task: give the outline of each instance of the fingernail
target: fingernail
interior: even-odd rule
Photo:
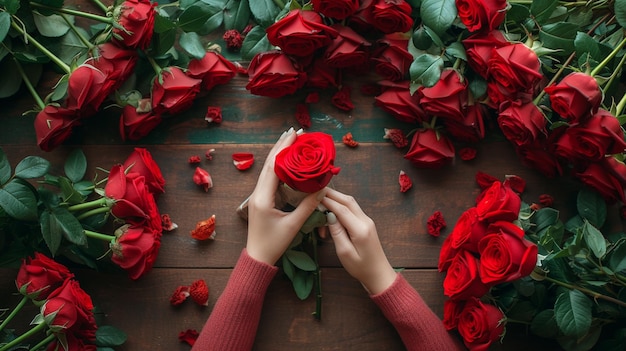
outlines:
[[[301,127],[300,129],[296,131],[296,135],[300,135],[304,133],[304,131]]]
[[[280,135],[279,139],[282,139],[287,135],[287,131],[285,131]]]
[[[336,224],[337,223],[337,219],[335,214],[332,212],[328,212],[326,215],[327,219],[327,223],[330,225]]]
[[[323,189],[319,191],[316,196],[317,201],[321,201],[325,196],[326,192],[326,189]]]
[[[289,134],[291,134],[294,130],[293,126],[292,128],[291,126],[287,131],[286,133]]]

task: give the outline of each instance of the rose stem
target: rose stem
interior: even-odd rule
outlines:
[[[35,351],[36,351],[40,349],[44,349],[44,347],[48,345],[56,336],[55,334],[50,334],[40,342],[31,348],[29,349]]]
[[[274,4],[280,8],[281,10],[285,8],[285,3],[281,0],[273,0]]]
[[[0,331],[2,331],[6,326],[23,307],[29,299],[29,297],[25,295],[24,295],[20,301],[13,310],[5,319],[0,325]]]
[[[61,14],[62,17],[68,25],[73,32],[77,35],[79,39],[88,49],[88,50],[92,50],[95,46],[86,38],[82,34],[70,20],[68,19],[66,14]]]
[[[106,13],[108,12],[109,8],[100,1],[98,0],[93,0],[91,1],[95,4]]]
[[[107,203],[107,199],[106,197],[102,197],[102,198],[88,202],[83,203],[71,206],[70,205],[67,209],[70,211],[75,211],[88,210],[96,208],[103,207],[108,208]]]
[[[35,2],[30,2],[30,5],[36,8],[39,8],[49,10],[56,12],[82,17],[96,21],[105,23],[109,24],[113,24],[114,20],[110,17],[107,17],[85,12],[70,9],[61,7],[62,8],[58,8],[40,4]]]
[[[607,301],[612,302],[623,307],[626,307],[626,302],[624,302],[614,298],[596,292],[579,286],[563,282],[552,278],[545,275],[545,280],[572,290],[577,290],[590,296],[596,299],[602,299]]]
[[[92,209],[81,214],[77,216],[76,217],[77,220],[81,220],[83,219],[94,215],[108,212],[110,209],[107,207],[102,207],[98,208]]]
[[[111,235],[104,234],[88,230],[83,230],[84,234],[88,237],[105,241],[109,241],[111,242],[116,239],[116,237]]]
[[[14,58],[15,63],[18,71],[20,74],[22,78],[24,83],[39,107],[42,111],[45,107],[45,104],[35,89],[28,77],[25,73],[22,66],[21,65],[18,60]]]
[[[316,310],[314,313],[314,315],[317,320],[321,320],[322,301],[321,280],[321,272],[318,261],[318,251],[317,244],[316,231],[311,234],[313,248],[314,260],[316,265],[316,269],[314,273],[316,277],[315,289],[316,297]]]
[[[620,101],[617,105],[615,111],[615,115],[616,117],[620,115],[625,107],[626,107],[626,92],[622,97]],[[626,55],[625,56],[626,58]]]
[[[616,55],[626,44],[626,38],[624,38],[603,61],[594,68],[590,74],[592,76],[594,76],[600,72],[609,61],[613,59]]]
[[[62,69],[65,73],[71,73],[70,67],[61,60],[55,55],[46,48],[29,34],[16,24],[15,21],[11,21],[12,27],[22,35],[23,35],[27,44],[29,42],[39,50]]]
[[[47,324],[42,322],[18,337],[14,339],[0,348],[0,351],[6,351],[11,349],[15,346],[19,344],[23,341],[32,336],[38,332],[43,330],[46,326],[46,325]]]

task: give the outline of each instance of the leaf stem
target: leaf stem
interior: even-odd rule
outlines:
[[[154,70],[157,76],[160,76],[163,69],[158,64],[151,56],[147,56],[147,58],[149,62]]]
[[[40,323],[23,334],[1,347],[0,346],[0,351],[6,351],[11,349],[15,346],[20,344],[21,343],[25,340],[46,328],[46,323]]]
[[[55,334],[50,334],[40,342],[31,348],[29,350],[36,351],[40,349],[45,349],[45,345],[46,346],[56,337]]]
[[[79,220],[81,220],[89,217],[95,215],[109,212],[110,208],[108,207],[101,207],[93,209],[92,209],[81,214],[75,217]]]
[[[103,197],[96,200],[70,206],[67,209],[71,212],[86,210],[90,210],[95,208],[104,207],[108,208],[107,204],[107,200],[109,200],[105,197]]]
[[[45,55],[51,60],[65,72],[69,74],[71,71],[70,67],[31,36],[31,35],[26,32],[12,20],[11,22],[11,26],[22,35],[24,36],[24,41],[28,44],[29,42]]]
[[[548,276],[543,277],[545,280],[572,290],[577,290],[596,299],[600,299],[611,302],[623,307],[626,307],[626,302],[619,300],[609,296],[604,295],[586,288],[560,281],[555,279]]]
[[[113,235],[109,235],[92,231],[88,230],[84,230],[84,234],[89,237],[100,240],[112,242],[117,238]]]
[[[84,36],[68,18],[66,14],[61,14],[62,17],[68,25],[72,31],[76,34],[79,39],[88,49],[88,50],[92,50],[93,49],[95,45],[94,45],[86,38]]]
[[[49,6],[34,2],[30,2],[30,5],[35,8],[45,9],[56,12],[61,13],[72,15],[89,19],[96,21],[113,25],[113,18],[97,15],[91,13],[74,10],[67,8],[63,7],[59,8]]]
[[[23,68],[18,60],[14,58],[14,61],[16,65],[17,69],[21,76],[24,83],[34,99],[40,109],[43,110],[46,106],[44,102],[39,95],[32,84],[30,80],[23,69]]]
[[[24,306],[29,299],[29,297],[25,295],[24,295],[20,301],[9,315],[4,319],[0,325],[0,330],[1,332],[15,316]]]
[[[99,0],[92,0],[92,2],[106,13],[109,11],[109,7],[104,4]]]
[[[619,103],[617,105],[615,111],[615,115],[616,117],[620,116],[622,112],[626,106],[626,94],[624,94],[621,99]]]
[[[592,77],[598,74],[617,54],[626,44],[626,36],[613,50],[601,63],[592,70],[590,74]]]

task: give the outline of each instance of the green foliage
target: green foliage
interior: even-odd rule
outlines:
[[[457,15],[457,8],[454,0],[422,0],[420,7],[420,14],[424,24],[440,36],[447,31],[455,20]]]
[[[268,51],[272,49],[273,47],[267,38],[267,36],[264,28],[260,26],[255,26],[246,36],[242,45],[241,52],[242,58],[249,60],[253,58],[256,54]]]
[[[439,79],[441,75],[444,64],[443,60],[440,56],[424,53],[415,58],[409,69],[411,80],[413,84],[420,84],[426,86],[433,86]]]
[[[120,346],[125,343],[127,339],[127,335],[122,331],[115,327],[108,325],[98,326],[96,333],[96,344],[98,348],[105,347],[109,347]]]

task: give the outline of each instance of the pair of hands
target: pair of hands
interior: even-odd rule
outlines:
[[[254,190],[249,199],[248,236],[246,248],[248,253],[252,258],[271,265],[275,264],[288,247],[305,221],[320,203],[330,211],[327,216],[328,222],[328,233],[333,239],[339,260],[350,275],[359,280],[370,294],[377,294],[388,288],[395,280],[396,274],[386,257],[380,243],[374,222],[362,210],[354,198],[329,188],[325,188],[304,198],[293,212],[284,212],[275,208],[275,195],[280,181],[274,172],[274,160],[277,153],[294,142],[297,134],[291,129],[282,135],[269,153]]]

